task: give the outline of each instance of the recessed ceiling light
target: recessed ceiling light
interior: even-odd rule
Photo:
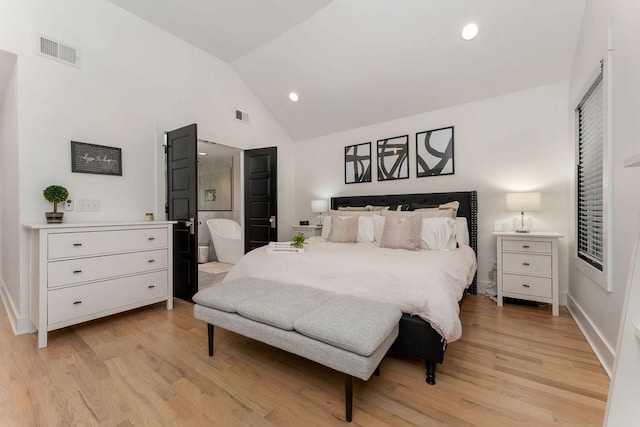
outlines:
[[[204,156],[207,154],[204,152],[198,152],[198,155]]]
[[[297,102],[299,99],[299,97],[297,93],[293,92],[289,93],[289,95],[290,101]]]
[[[466,25],[463,29],[461,34],[463,39],[466,40],[470,40],[474,39],[477,35],[478,31],[478,27],[475,23],[471,23]]]

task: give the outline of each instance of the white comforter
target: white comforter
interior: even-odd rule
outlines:
[[[339,294],[346,294],[394,304],[404,312],[420,316],[426,321],[449,342],[459,339],[462,332],[458,302],[462,297],[464,291],[472,281],[476,270],[475,252],[468,246],[449,251],[418,250],[414,251],[380,248],[373,243],[344,244],[327,242],[319,236],[308,240],[304,253],[267,253],[265,247],[255,249],[244,256],[225,277],[225,281],[243,277],[254,277],[323,289]]]

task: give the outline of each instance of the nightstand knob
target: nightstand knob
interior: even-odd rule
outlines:
[[[523,287],[526,288],[530,288],[530,285],[525,283],[526,284],[522,284]]]

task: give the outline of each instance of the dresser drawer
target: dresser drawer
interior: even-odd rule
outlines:
[[[146,228],[142,229],[107,231],[75,232],[49,234],[48,239],[48,260],[72,257],[99,255],[112,253],[155,249],[167,246],[168,237],[166,228]]]
[[[545,253],[552,254],[552,243],[548,241],[508,240],[502,240],[502,250],[507,251],[528,252]]]
[[[503,292],[514,294],[520,294],[524,296],[529,296],[545,298],[552,298],[552,279],[548,278],[507,274],[503,274]]]
[[[168,288],[167,271],[161,271],[100,282],[53,290],[48,291],[48,315],[47,324],[52,325],[91,315],[100,318],[100,313],[106,311],[156,298],[160,298],[167,295]]]
[[[74,259],[49,262],[47,267],[48,283],[49,288],[60,286],[104,279],[130,274],[138,273],[167,268],[168,264],[167,248],[158,250],[96,257]]]
[[[551,255],[526,254],[512,253],[502,253],[502,271],[514,273],[523,273],[537,275],[552,276],[552,259]]]

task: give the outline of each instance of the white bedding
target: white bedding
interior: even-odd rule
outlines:
[[[257,277],[286,283],[302,285],[394,304],[404,312],[420,316],[425,320],[449,342],[459,339],[462,332],[458,302],[462,297],[464,290],[472,283],[476,268],[475,252],[468,245],[450,251],[423,250],[415,251],[381,248],[372,243],[345,244],[328,242],[320,237],[309,238],[304,253],[266,253],[266,247],[255,249],[244,256],[225,277],[225,281],[243,277]]]

